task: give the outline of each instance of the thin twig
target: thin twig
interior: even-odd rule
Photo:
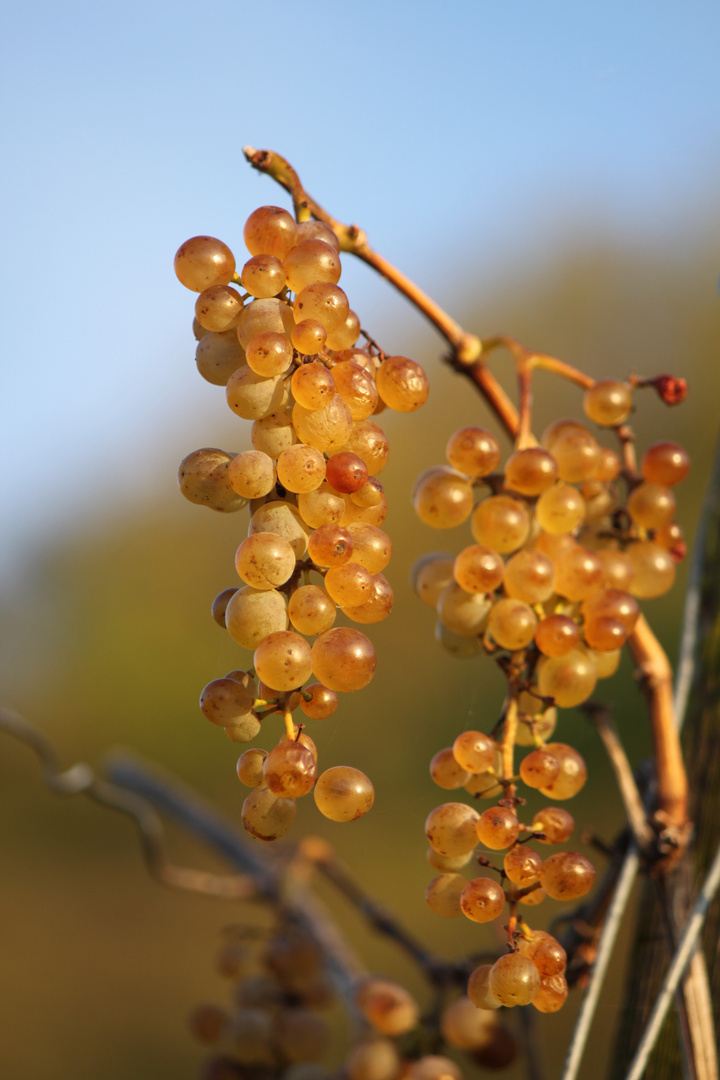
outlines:
[[[625,911],[630,898],[639,867],[639,855],[637,846],[633,843],[626,854],[600,938],[592,974],[588,989],[582,1001],[567,1054],[561,1080],[575,1080],[587,1042],[605,977]]]
[[[692,912],[687,921],[647,1026],[625,1080],[640,1080],[677,987],[694,950],[707,912],[720,886],[720,849],[719,847]]]
[[[624,749],[607,709],[601,706],[590,705],[585,710],[601,738],[613,769],[623,802],[630,827],[638,847],[642,852],[648,850],[654,835],[648,824],[646,812]]]

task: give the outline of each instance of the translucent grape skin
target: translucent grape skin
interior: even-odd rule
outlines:
[[[336,822],[349,822],[362,816],[370,810],[374,801],[374,788],[369,778],[358,769],[345,766],[336,766],[325,771],[318,778],[314,791],[314,796],[317,807],[324,816]]]

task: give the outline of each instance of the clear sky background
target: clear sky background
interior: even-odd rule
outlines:
[[[297,166],[309,190],[340,218],[362,223],[374,244],[452,308],[458,274],[454,261],[475,266],[479,290],[513,260],[541,261],[582,221],[641,236],[684,231],[699,204],[714,202],[717,228],[720,169],[720,6],[715,2],[524,0],[431,3],[370,0],[281,6],[235,0],[213,3],[26,2],[5,6],[0,37],[3,168],[1,172],[3,355],[0,371],[2,491],[0,588],[9,586],[28,553],[70,530],[90,511],[104,514],[145,493],[193,447],[213,443],[211,419],[219,410],[218,392],[196,376],[190,332],[193,298],[173,277],[172,256],[183,239],[201,233],[220,236],[241,253],[241,224],[255,205],[282,202],[280,189],[245,166],[241,146],[276,148]],[[361,267],[346,272],[352,306],[362,314],[373,304],[390,349],[402,350],[402,337],[393,340],[391,315],[399,307]]]

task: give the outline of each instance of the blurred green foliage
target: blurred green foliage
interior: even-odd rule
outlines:
[[[211,970],[220,927],[243,917],[233,905],[164,892],[145,875],[131,824],[80,800],[59,801],[44,790],[31,752],[4,737],[0,742],[1,974],[5,1034],[0,1045],[0,1074],[18,1080],[102,1077],[106,1080],[194,1077],[199,1056],[183,1029],[184,1014],[197,1002],[225,993]],[[246,531],[246,513],[224,517],[184,503],[169,476],[158,474],[156,497],[108,519],[78,521],[76,535],[56,545],[50,540],[3,599],[0,620],[5,643],[0,664],[2,697],[56,740],[63,761],[99,761],[106,747],[124,743],[182,776],[238,820],[244,794],[233,774],[238,748],[202,719],[196,700],[204,683],[251,661],[209,618],[210,601],[234,580],[233,552]],[[455,955],[493,944],[492,930],[435,918],[424,907],[426,872],[422,827],[427,811],[443,799],[427,780],[428,758],[469,725],[490,729],[502,703],[502,683],[489,661],[458,661],[440,652],[433,640],[434,615],[411,594],[407,581],[413,559],[429,549],[459,550],[469,542],[467,528],[439,536],[414,519],[407,492],[420,470],[443,461],[446,437],[465,423],[494,423],[469,386],[436,361],[439,345],[430,332],[405,350],[427,365],[432,387],[428,406],[414,416],[383,415],[393,450],[384,479],[391,509],[387,524],[396,548],[388,571],[397,599],[391,619],[370,631],[379,656],[378,674],[367,690],[343,700],[335,718],[310,725],[323,765],[354,764],[372,774],[378,797],[369,817],[344,828],[321,820],[310,800],[300,807],[295,835],[313,830],[337,841],[358,877],[440,951]],[[678,439],[690,449],[694,467],[680,494],[680,518],[692,536],[715,437],[720,389],[715,251],[704,243],[637,246],[576,235],[561,258],[499,283],[488,295],[459,298],[456,309],[480,335],[503,331],[597,375],[670,372],[688,378],[691,393],[685,407],[669,411],[649,390],[637,395],[636,427],[641,448],[660,438]],[[590,783],[571,808],[578,821],[609,840],[622,820],[613,782],[594,735],[581,715],[571,711],[561,718],[557,737],[576,745],[590,762]],[[599,696],[610,701],[633,762],[649,750],[644,713],[626,661],[622,673],[600,687]],[[339,919],[367,951],[367,965],[417,981],[395,949],[364,932],[356,915],[339,906]],[[541,375],[537,378],[537,433],[552,417],[580,414],[580,392]],[[682,579],[673,596],[646,607],[671,655],[676,651],[682,600]],[[571,1006],[556,1016],[537,1019],[538,1037],[551,1073],[575,1010]],[[218,444],[235,450],[248,445],[247,426],[231,422],[218,389]],[[217,865],[199,846],[172,832],[175,857],[206,866]],[[617,987],[606,998],[594,1051],[599,1062],[607,1050]],[[509,362],[497,356],[492,363],[507,387],[513,388]]]

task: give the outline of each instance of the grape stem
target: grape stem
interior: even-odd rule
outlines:
[[[672,696],[672,669],[663,650],[644,616],[640,615],[633,632],[628,639],[648,699],[657,778],[657,798],[654,812],[655,824],[668,840],[675,858],[683,850],[689,840],[687,776],[683,761]]]
[[[257,150],[248,146],[242,150],[253,168],[268,175],[286,189],[291,195],[297,219],[302,221],[312,217],[327,224],[338,236],[341,249],[356,256],[372,267],[409,300],[439,331],[451,347],[450,365],[473,381],[479,389],[509,435],[514,439],[518,431],[518,415],[514,405],[481,358],[483,344],[477,336],[467,332],[430,297],[402,272],[368,245],[366,232],[356,225],[346,225],[334,218],[306,192],[297,173],[285,159],[273,151]]]

